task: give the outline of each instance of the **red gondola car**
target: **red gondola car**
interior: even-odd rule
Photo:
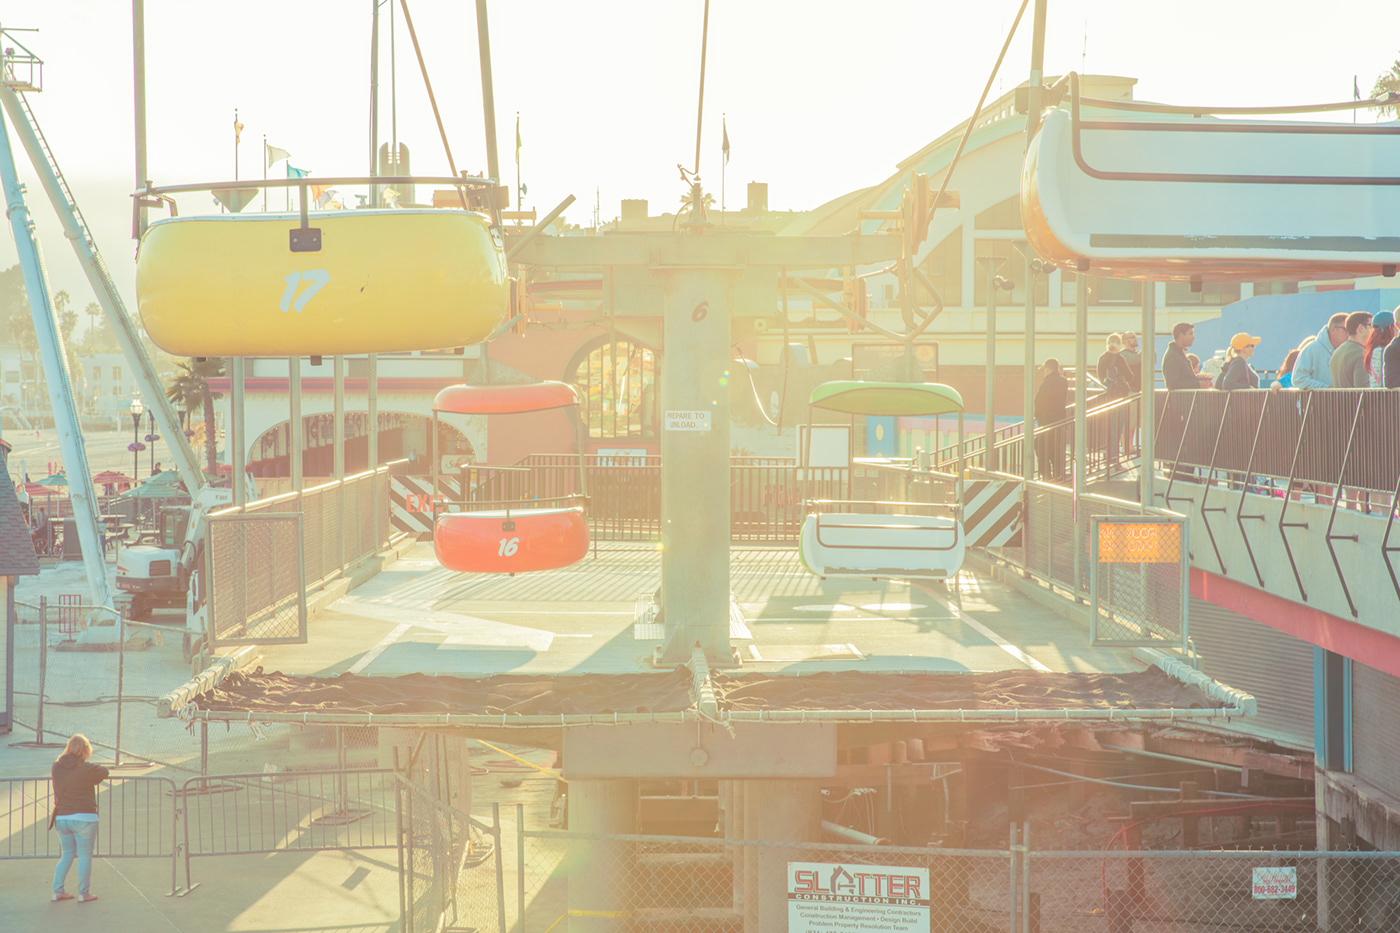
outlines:
[[[438,514],[434,527],[435,556],[444,567],[459,572],[512,574],[566,567],[585,557],[591,542],[583,504],[587,498],[582,494],[561,499],[496,502],[463,502],[463,511]],[[433,405],[435,423],[439,411],[463,414],[513,414],[577,406],[579,401],[575,387],[558,381],[518,385],[449,386],[438,393]],[[584,477],[580,456],[580,491]]]

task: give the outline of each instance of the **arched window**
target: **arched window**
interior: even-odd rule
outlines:
[[[623,339],[611,344],[604,339],[584,350],[577,359],[567,379],[580,391],[581,415],[590,439],[636,438],[653,439],[657,437],[659,385],[659,356],[654,350],[644,345]]]

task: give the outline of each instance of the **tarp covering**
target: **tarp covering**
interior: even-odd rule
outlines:
[[[414,674],[391,678],[344,674],[332,678],[300,677],[261,671],[231,673],[219,686],[195,699],[201,710],[265,713],[481,714],[490,715],[596,715],[682,711],[693,707],[690,672],[683,667],[652,674],[608,674],[540,676],[510,674],[475,678]],[[720,711],[789,710],[917,710],[1096,709],[1107,710],[1219,708],[1221,703],[1153,668],[1140,673],[1118,674],[1017,671],[978,673],[894,673],[842,671],[797,675],[712,674]]]

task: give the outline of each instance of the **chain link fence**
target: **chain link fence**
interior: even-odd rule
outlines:
[[[807,844],[679,837],[602,835],[527,830],[520,832],[518,933],[605,933],[657,929],[721,933],[784,928],[794,931],[936,930],[951,933],[1218,933],[1224,929],[1238,933],[1378,933],[1400,929],[1400,853],[1261,851],[1038,851],[1019,844],[1000,851]]]
[[[231,514],[213,515],[207,525],[207,551],[210,555],[208,616],[209,644],[212,649],[253,644],[304,643],[307,637],[307,614],[302,514]]]

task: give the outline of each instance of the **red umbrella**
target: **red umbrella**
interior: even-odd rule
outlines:
[[[62,494],[66,497],[66,491],[62,492],[54,487],[32,482],[23,484],[25,491],[32,497],[48,497]]]
[[[129,477],[117,471],[107,470],[95,475],[93,479],[94,486],[123,485],[131,485],[134,481]]]

